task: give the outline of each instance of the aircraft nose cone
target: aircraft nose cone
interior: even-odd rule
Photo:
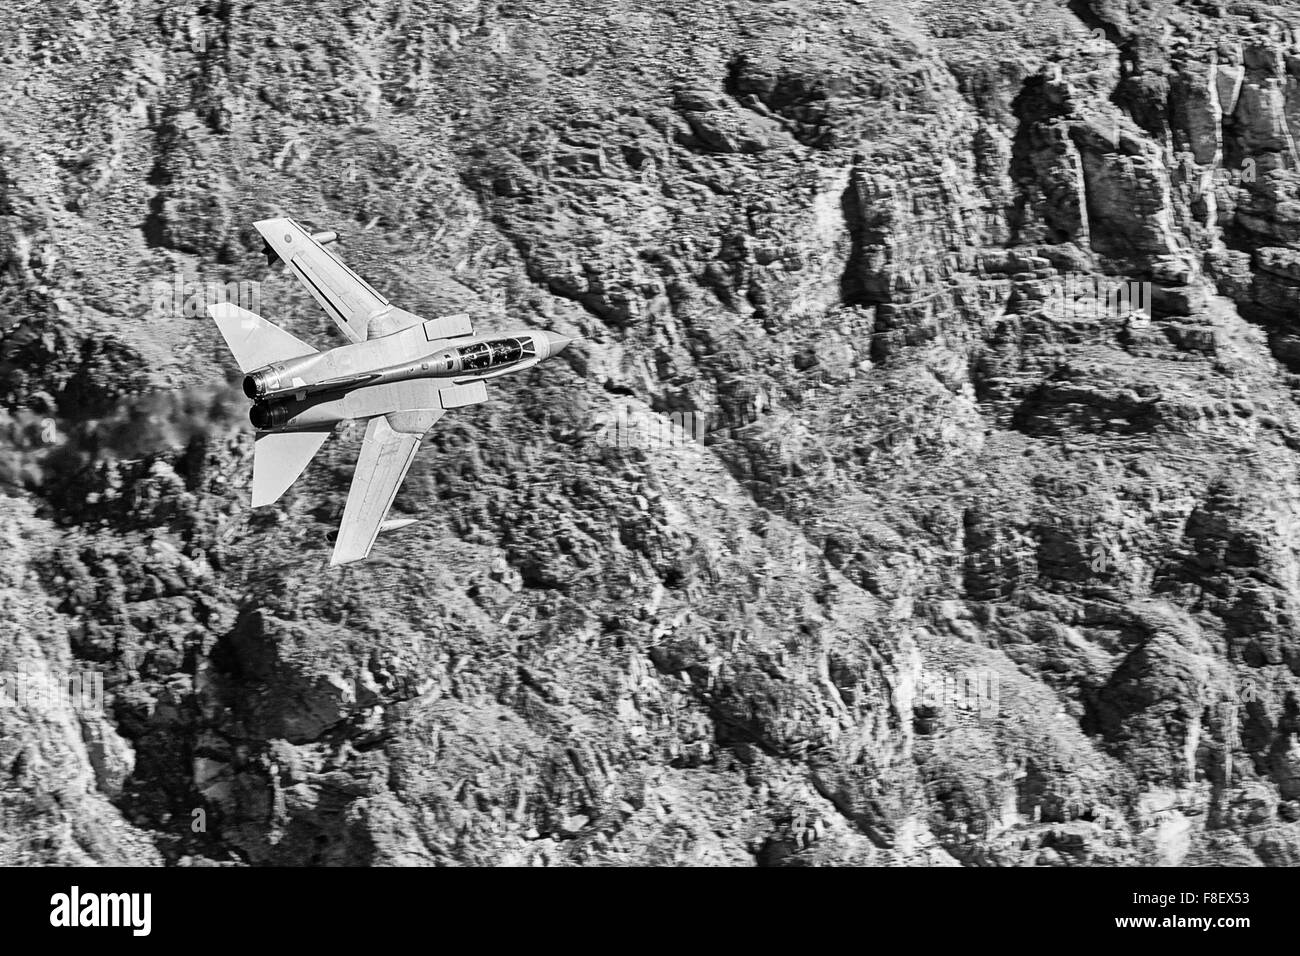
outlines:
[[[557,354],[570,344],[572,338],[554,332],[546,331],[544,334],[548,344],[548,355],[553,356]]]

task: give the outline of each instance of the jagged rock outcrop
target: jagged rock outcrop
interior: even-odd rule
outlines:
[[[863,4],[827,12],[814,29],[762,4],[705,4],[591,33],[603,10],[391,8],[285,20],[274,6],[31,16],[0,63],[26,77],[0,107],[0,530],[8,544],[0,611],[16,635],[6,668],[102,674],[106,699],[99,715],[0,707],[4,862],[1092,865],[1293,863],[1300,855],[1298,599],[1295,364],[1300,355],[1300,68],[1284,7],[1261,2],[1185,7],[1086,0],[1001,12],[949,4],[918,15]],[[157,300],[153,284],[259,282],[260,310],[307,340],[332,341],[330,325],[292,277],[266,270],[248,223],[279,211],[344,233],[341,256],[391,298],[420,315],[468,310],[483,329],[530,323],[582,338],[555,362],[443,421],[423,449],[394,507],[421,520],[348,570],[324,568],[360,435],[344,429],[275,509],[248,510],[251,446],[234,372],[213,328]],[[701,423],[622,442],[617,415]]]

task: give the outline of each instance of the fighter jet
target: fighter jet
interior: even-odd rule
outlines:
[[[252,495],[252,507],[271,505],[289,488],[340,422],[369,421],[329,565],[338,565],[367,558],[380,531],[411,523],[409,519],[388,522],[384,519],[423,439],[447,411],[487,400],[486,380],[531,367],[563,350],[572,339],[553,332],[526,330],[476,335],[468,314],[455,314],[427,320],[394,306],[326,247],[339,239],[335,232],[311,233],[290,218],[274,218],[253,223],[265,241],[268,262],[284,261],[351,342],[322,352],[259,316],[228,302],[206,307],[244,375],[243,391],[252,401],[249,418],[256,429]]]

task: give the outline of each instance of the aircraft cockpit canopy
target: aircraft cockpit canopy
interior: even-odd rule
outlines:
[[[536,355],[536,351],[531,337],[509,337],[481,342],[462,347],[458,350],[462,370],[483,370],[513,364]]]

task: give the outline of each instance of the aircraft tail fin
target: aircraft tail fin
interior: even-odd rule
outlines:
[[[257,507],[271,504],[278,500],[300,475],[333,431],[282,432],[261,432],[256,435],[253,474],[252,506]]]
[[[261,317],[230,303],[218,303],[207,306],[208,314],[212,317],[243,373],[271,363],[314,353],[319,351]]]

